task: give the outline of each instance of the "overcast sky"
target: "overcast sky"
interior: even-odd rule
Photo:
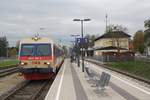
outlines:
[[[19,40],[23,38],[34,36],[33,35],[38,32],[41,36],[45,36],[52,37],[58,41],[61,40],[64,44],[68,44],[71,39],[70,34],[80,34],[80,23],[71,21],[75,18],[89,18],[92,20],[89,22],[85,22],[84,29],[84,33],[87,34],[93,34],[100,35],[104,33],[105,27],[105,18],[106,12],[108,15],[108,23],[111,24],[120,24],[128,28],[128,30],[129,34],[133,35],[136,31],[140,29],[144,29],[144,20],[148,19],[150,15],[150,0],[0,0],[0,36],[3,35],[7,36],[9,41],[10,46],[14,46],[18,40]],[[41,31],[40,28],[45,28]]]

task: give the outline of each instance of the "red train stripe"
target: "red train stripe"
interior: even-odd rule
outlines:
[[[22,56],[18,58],[20,59],[18,60],[52,60],[52,56],[45,56],[33,57]]]

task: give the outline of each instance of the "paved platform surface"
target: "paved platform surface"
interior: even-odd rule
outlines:
[[[109,85],[105,90],[97,89],[96,87],[92,87],[90,82],[85,77],[85,73],[82,72],[81,67],[78,67],[77,64],[73,63],[71,64],[69,59],[66,59],[59,72],[50,89],[45,99],[46,100],[150,100],[150,89],[142,86],[123,77],[116,74],[111,71],[105,69],[99,66],[86,62],[85,61],[85,65],[89,65],[90,69],[94,70],[95,72],[100,73],[104,71],[110,74],[111,76],[110,84]]]

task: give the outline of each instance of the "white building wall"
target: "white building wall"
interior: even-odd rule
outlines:
[[[100,48],[104,47],[113,46],[117,46],[117,41],[116,40],[110,39],[101,39],[96,41],[95,40],[94,47],[95,48]],[[119,45],[122,49],[123,48],[129,49],[129,39],[127,38],[120,38],[118,41],[119,41]],[[113,41],[115,41],[114,44],[115,45],[113,45]]]
[[[117,42],[115,39],[109,38],[103,38],[105,39],[100,39],[96,41],[95,40],[94,47],[95,48],[99,48],[111,46],[116,46],[117,48]],[[120,38],[118,41],[119,41],[119,45],[121,48],[125,48],[129,50],[129,38]],[[109,53],[109,50],[96,50],[95,52],[94,50],[94,55],[96,55],[97,56],[102,54],[102,52],[107,52],[108,51]],[[125,50],[121,50],[123,51],[119,51],[122,52],[127,51]],[[115,53],[115,50],[114,51]]]

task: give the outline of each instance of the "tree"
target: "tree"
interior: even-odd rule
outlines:
[[[146,29],[150,29],[150,19],[148,19],[144,21],[144,26]]]
[[[66,46],[61,47],[63,48],[64,54],[66,57],[68,55],[68,51]]]
[[[95,35],[90,35],[88,34],[84,37],[88,38],[88,43],[86,45],[88,49],[88,47],[92,48],[94,45],[94,41],[96,37]]]
[[[16,56],[18,54],[17,49],[16,47],[11,47],[9,50],[8,55],[11,57]]]
[[[88,38],[87,49],[86,53],[88,57],[89,56],[92,56],[93,54],[93,50],[90,48],[93,48],[96,37],[95,35],[89,35],[89,33],[86,37]]]
[[[144,32],[141,30],[138,31],[134,34],[133,41],[134,50],[137,51],[141,52],[139,53],[144,53],[145,46],[144,41]]]
[[[108,25],[105,33],[111,32],[114,31],[121,31],[127,33],[128,31],[128,30],[125,26],[119,25],[110,24],[109,27]]]
[[[118,55],[120,52],[120,44],[119,46],[120,42],[120,36],[119,38],[120,34],[125,33],[128,31],[127,28],[121,25],[117,25],[111,24],[113,25],[110,25],[107,27],[106,34],[111,34],[112,36],[112,46],[116,46],[117,47],[117,51]]]
[[[144,22],[145,32],[144,30],[145,36],[145,40],[146,46],[150,41],[150,19],[146,20]]]
[[[20,41],[17,41],[16,43],[16,47],[15,47],[17,51],[18,53],[19,51],[19,49]]]
[[[8,52],[8,42],[6,37],[0,37],[0,57],[6,57]]]

